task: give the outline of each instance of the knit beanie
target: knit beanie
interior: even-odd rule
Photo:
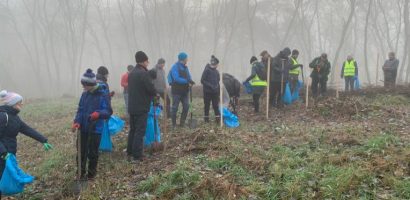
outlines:
[[[211,57],[211,62],[210,60],[211,65],[215,65],[219,64],[219,60],[213,55]]]
[[[178,59],[180,61],[182,61],[188,58],[188,56],[185,52],[181,52],[180,54],[179,52]]]
[[[256,61],[257,61],[257,57],[253,56],[252,56],[250,60],[250,64],[251,64]]]
[[[87,69],[85,73],[83,75],[81,79],[81,84],[85,86],[95,86],[97,84],[96,77],[96,76],[91,69]]]
[[[0,105],[2,105],[13,106],[22,101],[23,101],[23,97],[20,95],[16,93],[10,92],[5,91],[7,90],[2,90],[0,93]]]
[[[135,57],[136,63],[142,63],[148,60],[148,56],[142,51],[138,51],[137,53],[136,51]]]

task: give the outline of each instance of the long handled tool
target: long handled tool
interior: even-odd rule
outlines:
[[[167,111],[168,108],[167,103],[168,103],[167,100],[168,96],[167,92],[167,88],[165,88],[164,93],[164,108],[163,127],[162,125],[163,132],[162,136],[164,145],[164,151],[166,151],[167,145],[165,141],[165,136],[167,132],[167,122],[169,113]]]
[[[189,126],[191,129],[195,129],[197,126],[197,120],[193,118],[193,98],[192,91],[192,87],[191,85],[189,89],[190,91],[189,90],[190,96],[190,106],[189,111],[190,109],[190,115]]]
[[[270,99],[270,78],[271,64],[271,60],[270,56],[269,56],[267,64],[267,88],[266,105],[266,119],[269,119],[269,115]]]
[[[81,179],[84,177],[81,177],[82,173],[82,167],[81,169],[82,164],[82,160],[81,157],[82,153],[81,142],[81,131],[78,129],[76,129],[77,145],[77,175],[73,190],[74,194],[76,195],[80,195],[82,190],[86,187],[86,182],[83,180]]]
[[[223,86],[224,88],[223,81],[223,74],[222,67],[220,67],[220,84],[219,82],[220,90],[220,107],[219,105],[220,113],[220,126],[222,129],[223,125]]]

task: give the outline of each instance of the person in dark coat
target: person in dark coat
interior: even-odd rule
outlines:
[[[204,118],[205,122],[209,122],[209,112],[211,101],[212,105],[216,119],[216,123],[220,121],[219,101],[220,94],[219,96],[220,90],[220,75],[217,69],[219,62],[219,61],[213,54],[211,57],[211,62],[206,65],[201,78],[201,83],[203,86],[204,111]]]
[[[291,55],[291,51],[290,48],[286,47],[281,51],[273,58],[271,62],[270,79],[270,102],[271,106],[280,108],[283,107],[282,94],[283,91],[284,93],[284,87],[289,78],[289,71],[292,67],[289,57]]]
[[[265,67],[262,63],[258,62],[257,58],[254,56],[252,56],[250,60],[250,63],[252,67],[251,75],[244,81],[246,82],[250,82],[250,83],[252,87],[253,100],[254,110],[255,113],[259,113],[259,109],[260,103],[259,105],[259,100],[264,91],[267,86],[267,82],[263,80],[260,79],[257,73],[258,70]]]
[[[311,87],[312,91],[314,97],[318,97],[319,95],[323,95],[325,94],[327,90],[327,86],[328,76],[330,73],[331,65],[327,58],[327,54],[323,53],[321,56],[316,58],[309,64],[309,68],[311,68],[312,72],[310,76],[312,79],[312,83]]]
[[[0,180],[5,169],[6,161],[11,154],[16,154],[17,150],[17,137],[18,133],[22,133],[25,135],[30,137],[43,144],[44,149],[47,151],[52,149],[52,145],[49,144],[47,138],[32,128],[22,121],[18,115],[22,108],[23,104],[23,97],[17,93],[9,92],[5,90],[0,92]],[[1,197],[1,190],[0,192],[0,199]]]
[[[97,169],[99,153],[99,146],[104,126],[105,120],[109,119],[112,114],[112,110],[110,102],[110,98],[107,92],[107,88],[102,84],[98,84],[95,75],[90,68],[88,69],[81,79],[81,83],[84,89],[79,102],[78,108],[72,127],[73,132],[80,130],[81,149],[80,147],[81,163],[81,169],[76,169],[81,171],[80,180],[90,180],[94,179],[97,173]],[[87,159],[88,161],[88,171],[86,171]]]
[[[233,114],[238,115],[238,111],[239,101],[241,90],[241,84],[238,79],[237,79],[232,75],[227,73],[223,73],[223,84],[225,87],[229,95],[230,99],[229,105],[231,106]]]
[[[152,74],[156,73],[149,73],[147,68],[149,64],[148,57],[143,51],[139,51],[135,53],[135,58],[137,65],[129,75],[128,79],[129,99],[130,128],[128,139],[127,154],[130,158],[132,157],[134,162],[142,161],[144,160],[143,149],[143,138],[145,134],[147,123],[148,113],[150,108],[150,104],[157,92],[156,91],[153,82]]]
[[[399,64],[399,60],[397,58],[396,60],[395,54],[394,52],[390,52],[388,56],[389,56],[389,59],[385,61],[384,66],[383,64],[384,80],[384,87],[395,87],[396,84],[397,72]]]
[[[188,59],[188,55],[182,51],[178,56],[178,61],[172,67],[168,76],[168,82],[171,86],[172,100],[172,107],[171,111],[172,125],[174,129],[176,126],[176,120],[178,108],[181,102],[183,107],[180,120],[180,127],[184,127],[187,116],[189,109],[189,89],[196,83],[192,79],[189,70],[187,66]]]

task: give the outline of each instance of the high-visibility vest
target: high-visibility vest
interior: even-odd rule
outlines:
[[[253,86],[267,86],[267,82],[263,80],[261,80],[257,74],[256,74],[252,80],[250,82],[252,87]]]
[[[300,67],[298,67],[294,69],[289,71],[289,74],[295,75],[299,75],[300,73],[300,69],[301,71]],[[292,57],[291,56],[292,65],[298,65],[298,64],[297,60]]]
[[[353,60],[349,61],[351,62],[347,61],[344,64],[344,73],[343,71],[344,77],[350,77],[355,76],[356,67],[355,65],[355,61]]]

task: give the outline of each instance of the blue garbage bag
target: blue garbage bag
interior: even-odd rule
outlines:
[[[361,88],[360,83],[358,76],[355,76],[355,85],[354,86],[355,90],[359,90]]]
[[[161,115],[162,111],[162,107],[160,106],[153,106],[153,104],[151,102],[150,110],[148,114],[147,125],[147,126],[144,138],[144,146],[149,148],[155,142],[161,142],[161,133],[159,125],[159,116]],[[155,116],[155,121],[156,123],[154,125],[154,118]]]
[[[244,82],[243,84],[245,88],[245,90],[247,94],[251,94],[253,90],[251,84],[248,82]]]
[[[99,146],[99,150],[105,152],[112,152],[113,148],[113,145],[111,139],[111,135],[109,131],[108,122],[106,121],[104,121],[104,125],[103,130],[101,136],[100,144]]]
[[[26,173],[21,169],[19,168],[17,159],[16,158],[14,154],[12,154],[6,161],[5,169],[4,169],[0,182],[0,190],[2,193],[2,195],[12,195],[20,193],[24,191],[24,188],[26,184],[30,184],[34,181],[34,177]]]
[[[292,102],[298,101],[300,97],[299,92],[300,88],[303,87],[303,83],[299,80],[296,86],[295,90],[292,94]]]
[[[232,128],[240,127],[238,126],[240,125],[238,117],[230,111],[229,110],[228,108],[224,107],[223,108],[223,117],[224,123],[227,127]]]
[[[109,120],[108,122],[109,132],[111,136],[113,136],[122,131],[125,125],[125,121],[120,118],[117,116],[112,115]]]
[[[284,103],[288,105],[292,103],[292,96],[290,88],[288,81],[285,86],[284,94],[283,95],[282,99]]]

